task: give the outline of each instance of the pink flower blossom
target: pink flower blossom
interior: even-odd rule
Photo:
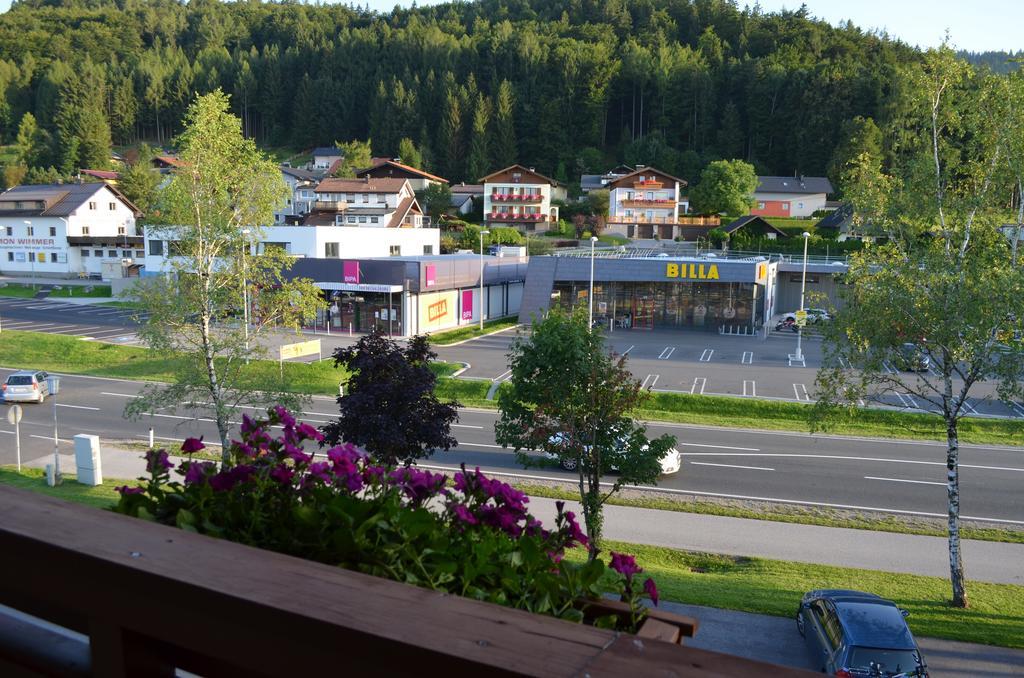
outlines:
[[[612,551],[610,567],[621,574],[626,578],[628,584],[631,580],[633,575],[637,574],[643,571],[637,564],[634,556],[633,556]]]
[[[652,578],[648,577],[642,586],[656,607],[658,605],[659,597],[658,591],[654,581]]]
[[[200,438],[188,437],[183,443],[180,450],[184,453],[192,453],[204,449],[206,446],[202,443],[203,436],[198,437]]]

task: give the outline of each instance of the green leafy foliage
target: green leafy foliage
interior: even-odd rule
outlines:
[[[740,160],[721,160],[710,163],[701,174],[700,183],[691,191],[691,199],[697,212],[708,214],[724,214],[732,216],[740,216],[748,213],[754,204],[753,194],[758,184],[757,176],[754,167],[750,164]]]

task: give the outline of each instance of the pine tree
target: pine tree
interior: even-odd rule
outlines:
[[[742,159],[745,155],[744,151],[745,141],[737,106],[730,100],[723,109],[720,127],[717,134],[717,150],[724,159]]]
[[[478,98],[473,112],[471,140],[466,172],[469,179],[474,182],[488,173],[490,160],[488,153],[488,131],[491,115],[491,102],[481,94]]]
[[[121,173],[118,183],[118,187],[132,203],[142,211],[145,217],[151,217],[156,204],[158,187],[162,176],[150,166],[154,154],[150,146],[143,144],[140,149],[138,159],[128,169]]]
[[[79,77],[69,78],[60,85],[60,101],[55,118],[60,167],[65,174],[70,175],[80,168],[104,169],[109,165],[111,146],[110,127],[102,107],[105,100],[105,76],[102,70],[87,61],[81,66]]]
[[[129,143],[136,138],[135,128],[139,105],[131,77],[123,76],[118,81],[112,92],[110,124],[112,136],[122,143]]]
[[[441,161],[441,171],[447,176],[451,178],[461,177],[463,174],[461,170],[461,161],[464,155],[463,146],[462,113],[458,98],[454,92],[449,91],[446,100],[438,138],[438,149]]]
[[[514,117],[514,97],[511,83],[507,80],[503,80],[499,86],[496,97],[494,115],[492,119],[491,138],[489,149],[491,156],[491,165],[493,169],[499,169],[516,163],[518,159]]]
[[[409,138],[405,137],[398,143],[398,156],[403,164],[422,169],[423,165],[423,157],[421,153],[416,147],[413,141]]]

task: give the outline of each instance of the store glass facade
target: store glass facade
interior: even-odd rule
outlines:
[[[752,282],[618,282],[594,281],[594,318],[605,326],[611,320],[616,328],[631,329],[682,328],[718,331],[721,326],[753,326],[762,323],[763,309],[762,287]],[[570,309],[576,306],[587,307],[590,281],[556,281],[552,291],[552,305]]]

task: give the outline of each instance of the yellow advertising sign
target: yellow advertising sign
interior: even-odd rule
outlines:
[[[687,263],[679,264],[671,263],[666,265],[666,278],[696,280],[719,280],[719,274],[717,265],[713,264],[709,265],[692,263],[686,264]]]
[[[321,339],[282,345],[280,348],[280,355],[279,359],[282,360],[321,353]]]

